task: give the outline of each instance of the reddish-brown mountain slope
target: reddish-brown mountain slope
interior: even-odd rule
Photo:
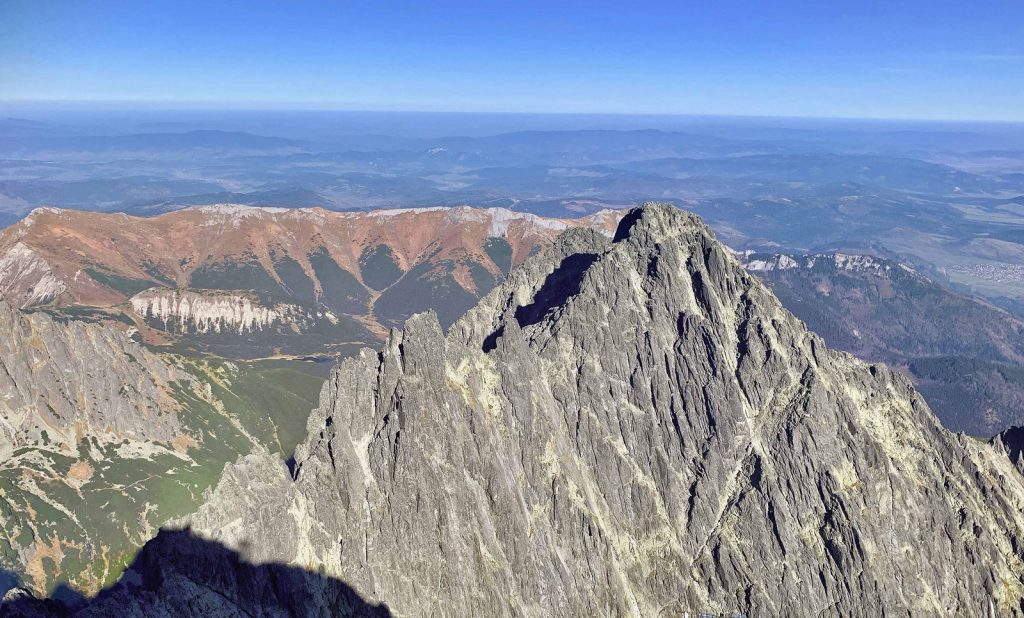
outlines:
[[[16,306],[40,308],[79,315],[98,312],[134,322],[152,343],[180,337],[216,340],[230,348],[241,338],[262,338],[258,353],[317,351],[315,343],[328,331],[345,333],[341,338],[357,344],[372,341],[416,311],[435,309],[444,323],[452,321],[525,258],[568,226],[593,226],[611,233],[620,214],[607,211],[576,220],[552,219],[502,209],[432,208],[345,213],[314,209],[280,209],[217,205],[191,208],[150,218],[55,209],[38,209],[21,222],[0,233],[0,297]],[[310,336],[311,340],[293,350],[280,337]]]

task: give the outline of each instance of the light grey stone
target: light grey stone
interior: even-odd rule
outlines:
[[[345,582],[370,603],[383,603],[398,616],[694,616],[702,609],[758,616],[1022,615],[1024,591],[1022,478],[1002,450],[943,430],[908,380],[896,372],[829,350],[717,241],[696,217],[662,204],[648,204],[625,217],[613,242],[587,230],[571,230],[520,268],[444,334],[433,314],[417,315],[389,336],[381,352],[366,350],[336,367],[308,424],[308,437],[296,454],[295,478],[269,455],[253,455],[230,467],[207,503],[187,524],[204,537],[238,549],[247,561],[297,565]],[[333,594],[328,587],[311,589],[310,608]],[[171,587],[150,594],[175,594]]]

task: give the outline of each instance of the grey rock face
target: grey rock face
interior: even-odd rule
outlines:
[[[59,321],[42,312],[25,313],[0,302],[0,529],[0,587],[10,575],[38,592],[50,589],[59,581],[98,588],[116,564],[111,559],[120,548],[119,538],[130,537],[136,549],[149,535],[148,515],[162,506],[159,490],[146,491],[149,476],[144,471],[149,465],[170,477],[174,472],[165,460],[174,460],[182,468],[196,463],[185,454],[186,446],[195,443],[183,419],[182,407],[173,396],[175,385],[195,385],[197,380],[127,337],[124,333],[104,325]],[[162,483],[163,490],[173,486],[174,479]],[[159,464],[149,462],[151,457],[162,457]],[[184,439],[180,451],[173,447]]]
[[[43,313],[24,313],[0,302],[0,385],[0,459],[7,459],[16,448],[38,443],[75,455],[78,441],[84,434],[117,441],[124,438],[139,440],[170,440],[182,431],[175,412],[177,406],[168,393],[170,381],[187,379],[185,374],[171,367],[157,356],[112,328],[80,322],[60,322]]]
[[[296,454],[295,478],[273,457],[253,455],[230,467],[208,503],[188,523],[203,535],[238,550],[247,561],[298,564],[344,581],[366,599],[402,616],[677,616],[702,610],[741,611],[753,616],[1024,615],[1022,478],[999,450],[943,430],[905,377],[826,348],[717,242],[697,217],[654,203],[626,216],[613,242],[587,230],[572,230],[517,271],[444,334],[433,314],[418,315],[389,337],[381,353],[366,350],[336,368],[310,421],[308,438]]]

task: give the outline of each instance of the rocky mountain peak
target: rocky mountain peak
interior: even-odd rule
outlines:
[[[1014,426],[998,434],[991,439],[990,444],[999,451],[1004,452],[1013,464],[1024,474],[1024,427]]]
[[[294,474],[270,455],[253,455],[228,468],[208,504],[186,522],[195,534],[235,549],[247,562],[300,565],[332,580],[311,582],[307,595],[291,595],[287,612],[307,613],[340,606],[351,591],[400,615],[694,615],[703,610],[786,616],[997,613],[1024,613],[1024,562],[1018,532],[1024,524],[1022,479],[1004,453],[943,430],[906,378],[827,349],[691,215],[649,203],[625,216],[612,240],[574,229],[525,262],[446,332],[431,313],[415,316],[391,333],[380,353],[367,349],[336,367],[308,424],[308,437],[296,452]],[[99,601],[103,610],[120,611],[142,595],[165,612],[210,606],[207,582],[230,582],[231,564],[212,574],[191,574],[187,554],[177,553],[161,564],[162,576],[124,585]],[[216,598],[227,611],[244,605],[227,593]]]
[[[614,236],[616,242],[629,239],[638,244],[659,243],[682,232],[695,231],[710,234],[710,229],[694,214],[677,209],[671,205],[655,202],[648,202],[638,208],[632,210],[621,220]]]

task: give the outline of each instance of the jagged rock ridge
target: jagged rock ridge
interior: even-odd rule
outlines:
[[[1024,321],[981,300],[946,289],[906,264],[869,255],[825,254],[764,254],[747,251],[736,255],[748,270],[753,270],[772,289],[781,302],[832,348],[848,351],[863,359],[881,362],[903,369],[915,379],[916,386],[946,428],[985,438],[1024,420]]]
[[[591,231],[574,229],[516,271],[444,335],[434,315],[418,315],[389,337],[381,353],[366,350],[336,368],[309,423],[309,436],[296,454],[295,478],[273,457],[253,455],[228,468],[208,504],[189,521],[195,530],[237,549],[250,561],[300,564],[343,580],[368,601],[385,603],[396,615],[679,615],[707,609],[763,615],[1023,614],[1024,568],[1020,538],[1024,493],[1018,473],[1002,452],[942,429],[907,380],[897,373],[827,349],[718,243],[697,218],[663,205],[648,205],[625,217],[613,242]],[[107,612],[130,606],[134,586],[127,584],[100,604]],[[321,607],[330,590],[311,590],[307,607]],[[147,594],[166,595],[182,588],[149,587]],[[187,559],[176,570],[187,578]]]

